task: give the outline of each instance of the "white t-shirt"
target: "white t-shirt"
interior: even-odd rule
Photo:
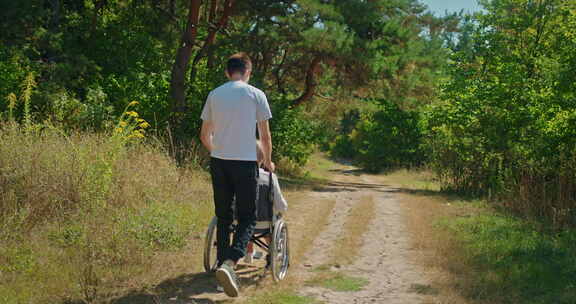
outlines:
[[[213,143],[214,147],[210,155],[216,158],[230,160],[257,161],[256,146],[256,123],[270,119],[272,116],[266,96],[261,90],[250,85],[242,81],[229,81],[210,92],[201,115],[201,119],[205,121],[211,121],[214,126]]]

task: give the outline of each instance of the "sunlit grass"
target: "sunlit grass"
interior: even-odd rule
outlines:
[[[283,290],[275,290],[277,291],[264,292],[256,295],[246,302],[248,304],[321,304],[324,303],[313,298],[306,296],[302,296],[297,294],[293,291]]]
[[[481,214],[470,217],[454,219],[443,219],[442,225],[454,233],[463,247],[463,255],[467,260],[473,272],[470,287],[466,289],[469,297],[477,299],[506,303],[573,303],[576,296],[576,231],[567,230],[560,233],[552,234],[542,230],[535,224],[517,218],[487,211]]]
[[[361,291],[369,282],[367,279],[358,277],[350,276],[341,272],[337,271],[322,271],[314,277],[306,282],[306,285],[311,286],[318,286],[326,288],[334,291],[341,292],[354,292]]]

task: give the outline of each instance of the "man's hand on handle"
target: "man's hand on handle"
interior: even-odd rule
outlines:
[[[266,161],[264,163],[265,168],[272,173],[274,173],[275,169],[275,163],[270,160]]]

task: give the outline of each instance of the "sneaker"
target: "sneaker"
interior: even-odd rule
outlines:
[[[234,270],[230,263],[224,262],[217,270],[215,274],[219,285],[223,287],[225,293],[230,297],[238,297],[239,293],[238,281]]]
[[[244,258],[244,262],[247,264],[251,264],[253,263],[254,253],[252,252],[253,253],[248,253]]]

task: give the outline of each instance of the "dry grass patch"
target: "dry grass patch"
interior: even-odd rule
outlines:
[[[135,288],[154,285],[167,276],[185,272],[199,263],[200,259],[192,248],[200,247],[200,236],[212,212],[211,192],[206,173],[196,168],[178,168],[159,145],[137,141],[124,142],[110,135],[80,133],[67,136],[51,129],[24,132],[15,126],[0,127],[0,235],[0,303],[55,303],[65,301],[101,302]]]
[[[417,250],[420,263],[425,266],[432,280],[434,290],[439,290],[438,303],[454,304],[467,303],[473,303],[470,299],[463,297],[462,288],[469,286],[470,278],[468,277],[471,267],[462,255],[462,248],[455,235],[437,226],[437,222],[442,219],[463,216],[472,211],[464,206],[456,206],[452,203],[444,203],[441,199],[425,196],[403,194],[399,196],[405,208],[409,230],[412,236],[413,245]]]

